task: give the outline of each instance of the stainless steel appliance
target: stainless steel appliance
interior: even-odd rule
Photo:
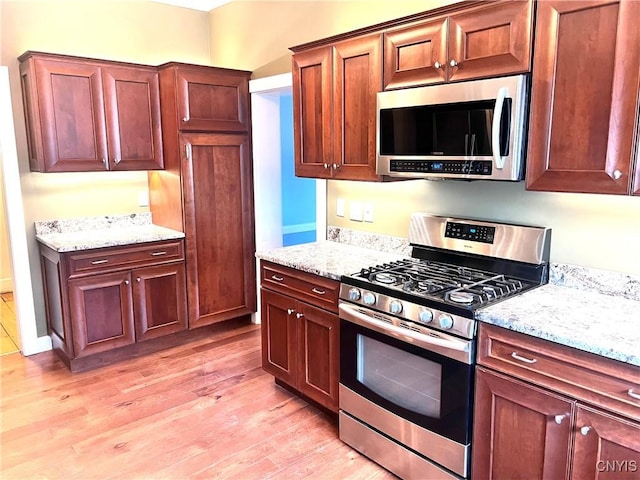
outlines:
[[[377,94],[377,174],[407,178],[472,179],[518,181],[523,179],[526,132],[528,109],[528,78],[524,75],[494,78],[382,92]]]
[[[412,258],[383,265],[369,266],[356,273],[341,277],[339,310],[340,314],[340,439],[402,478],[465,478],[469,476],[475,353],[476,313],[484,307],[509,298],[547,282],[551,231],[547,228],[503,224],[483,221],[414,214],[410,222],[409,240],[413,247]]]

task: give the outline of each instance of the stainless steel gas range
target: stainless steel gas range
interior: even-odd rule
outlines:
[[[505,224],[486,221],[442,217],[419,213],[411,216],[409,238],[412,248],[412,258],[381,265],[366,266],[358,273],[342,276],[340,294],[340,439],[402,478],[468,478],[470,464],[476,329],[476,313],[481,309],[548,282],[550,232],[549,228]]]

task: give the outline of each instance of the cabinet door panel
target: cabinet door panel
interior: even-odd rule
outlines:
[[[385,47],[384,54],[384,89],[404,88],[413,86],[445,82],[446,78],[446,69],[442,67],[436,68],[436,62],[444,65],[447,60],[447,19],[438,19],[416,24],[412,26],[390,31],[384,34]]]
[[[503,2],[457,15],[452,15],[449,21],[449,48],[447,60],[448,79],[452,81],[525,72],[530,70],[531,60],[531,35],[533,16],[533,2],[529,0]],[[457,66],[451,67],[451,60],[457,62]]]
[[[261,308],[262,362],[263,369],[278,379],[296,388],[298,355],[296,346],[297,342],[297,335],[295,315],[296,301],[288,297],[261,288]]]
[[[155,69],[133,68],[106,66],[103,69],[103,83],[105,94],[105,100],[110,170],[139,170],[162,169],[163,163],[158,74]]]
[[[573,403],[562,397],[494,373],[478,367],[476,371],[476,385],[474,415],[474,445],[472,463],[472,476],[475,480],[492,479],[564,479],[569,473]],[[563,415],[561,423],[556,424],[555,415]]]
[[[636,26],[640,13],[640,1],[621,1],[547,1],[538,3],[535,42],[536,55],[533,68],[531,112],[527,174],[527,189],[534,190],[598,193],[629,193],[633,134],[640,77],[640,30]]]
[[[382,47],[380,34],[349,40],[336,44],[333,49],[334,55],[333,63],[334,69],[334,129],[333,177],[337,179],[364,180],[378,180],[375,172],[376,158],[376,95],[382,88],[382,70],[381,57]]]
[[[187,131],[249,132],[248,100],[248,88],[246,75],[227,75],[197,68],[191,68],[182,66],[177,71],[177,89],[179,124],[180,130]]]
[[[255,252],[251,158],[248,135],[196,134],[184,134],[181,138],[182,147],[187,146],[188,153],[182,166],[184,201],[186,261],[189,268],[187,281],[189,304],[189,328],[201,326],[255,312],[256,302],[255,279]]]
[[[45,59],[34,59],[38,90],[38,102],[40,110],[40,124],[36,126],[36,130],[41,129],[44,163],[41,170],[51,172],[106,170],[107,148],[101,75],[99,66],[95,64]]]
[[[298,327],[298,356],[299,360],[298,387],[300,392],[334,412],[338,411],[339,359],[339,316],[306,304],[298,302],[298,309],[302,316],[297,319]]]
[[[640,478],[640,425],[582,406],[578,406],[574,448],[574,456],[571,479],[576,480],[627,480]],[[584,434],[580,431],[584,427],[589,428]]]
[[[69,281],[69,298],[75,357],[80,357],[135,343],[135,333],[133,321],[133,312],[130,281],[132,281],[128,272],[99,275]]]
[[[136,322],[136,337],[137,341],[147,340],[187,329],[187,312],[185,274],[184,264],[180,263],[135,270],[133,273],[134,279],[133,287],[134,307]]]
[[[293,79],[293,102],[295,165],[295,176],[307,177],[326,178],[331,177],[331,169],[327,167],[333,163],[332,153],[332,101],[333,97],[332,84],[332,65],[331,46],[306,52],[297,53],[292,57]]]

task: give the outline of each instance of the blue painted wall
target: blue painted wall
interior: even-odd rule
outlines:
[[[282,95],[280,99],[281,154],[282,160],[281,174],[282,190],[282,213],[283,229],[302,224],[316,223],[316,199],[315,180],[295,177],[294,170],[293,114],[292,95]],[[316,241],[315,225],[312,230],[283,234],[283,246]]]

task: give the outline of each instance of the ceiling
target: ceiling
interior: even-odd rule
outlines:
[[[208,12],[215,8],[231,2],[232,0],[151,0],[158,3],[162,3],[177,6]]]

